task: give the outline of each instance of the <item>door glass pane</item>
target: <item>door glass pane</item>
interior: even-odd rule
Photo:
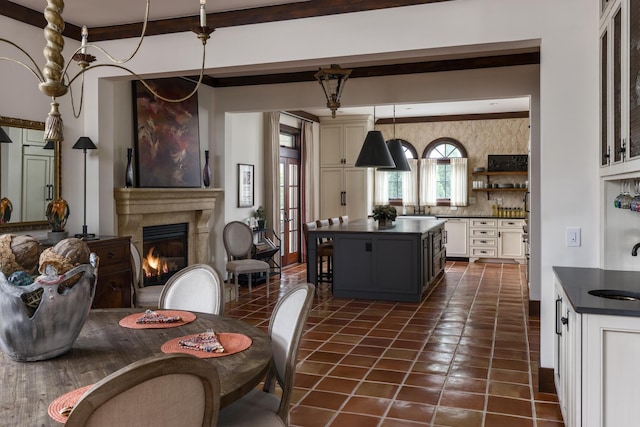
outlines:
[[[601,115],[601,135],[600,133],[601,141],[601,165],[607,165],[609,160],[608,155],[608,110],[608,77],[608,36],[606,30],[601,37],[601,79],[600,83],[601,93],[601,109],[600,107]]]
[[[640,52],[638,48],[640,45],[640,0],[631,0],[629,10],[630,19],[629,32],[630,42],[629,69],[630,73],[629,76],[630,80],[629,85],[630,90],[629,97],[629,129],[630,133],[629,138],[629,157],[633,158],[640,155]]]
[[[622,42],[621,23],[621,10],[618,10],[614,18],[613,39],[614,44],[613,49],[613,108],[614,118],[613,122],[614,132],[613,151],[614,161],[619,162],[622,158],[622,154],[620,149],[622,145],[621,136],[621,66],[621,46]]]

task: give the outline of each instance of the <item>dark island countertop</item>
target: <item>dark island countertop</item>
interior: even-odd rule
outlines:
[[[308,233],[362,233],[401,234],[422,234],[444,223],[446,221],[436,219],[432,217],[423,219],[407,219],[394,221],[392,227],[382,229],[378,227],[378,223],[372,219],[362,219],[349,221],[348,223],[336,224],[316,229],[310,229]]]
[[[577,313],[640,317],[640,301],[634,301],[618,300],[594,296],[588,293],[591,290],[599,289],[618,290],[636,292],[640,292],[640,271],[628,271],[606,270],[596,268],[562,267],[553,266],[553,270],[570,302]]]

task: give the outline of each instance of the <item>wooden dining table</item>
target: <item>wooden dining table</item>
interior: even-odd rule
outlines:
[[[249,348],[234,354],[203,359],[217,368],[221,384],[221,407],[228,405],[256,387],[264,377],[270,365],[272,354],[271,342],[267,334],[262,330],[241,320],[217,315],[194,313],[197,317],[193,322],[176,327],[157,329],[131,329],[119,325],[119,321],[130,314],[145,311],[138,309],[95,309],[91,311],[80,335],[69,352],[52,359],[34,362],[16,362],[0,351],[0,426],[61,426],[47,414],[49,404],[59,396],[80,387],[92,384],[117,370],[141,359],[162,353],[160,346],[171,339],[204,332],[210,329],[220,333],[239,333],[250,337],[252,342]]]

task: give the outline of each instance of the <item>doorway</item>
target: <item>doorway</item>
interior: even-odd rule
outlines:
[[[300,262],[300,220],[301,216],[300,205],[300,130],[281,124],[280,131],[279,190],[280,205],[281,260],[282,267]]]

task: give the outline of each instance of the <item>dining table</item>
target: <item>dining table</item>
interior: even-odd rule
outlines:
[[[110,374],[136,361],[163,353],[161,346],[171,340],[212,330],[218,333],[244,334],[252,340],[249,347],[236,353],[203,359],[217,369],[221,385],[220,403],[223,408],[259,385],[269,369],[272,357],[271,340],[264,330],[238,319],[217,315],[193,312],[196,320],[174,327],[138,329],[121,326],[119,321],[136,313],[144,314],[144,309],[136,308],[119,309],[94,309],[90,311],[87,321],[70,351],[55,358],[32,362],[18,362],[0,351],[0,426],[61,426],[59,422],[53,420],[48,414],[48,407],[57,397],[73,390],[95,383]]]

